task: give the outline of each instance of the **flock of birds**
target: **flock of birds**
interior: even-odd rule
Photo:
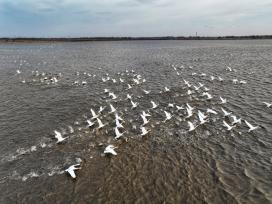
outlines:
[[[250,133],[261,127],[257,125],[253,125],[248,121],[237,116],[222,105],[229,103],[227,99],[220,96],[214,96],[209,88],[202,82],[193,83],[183,78],[181,73],[185,66],[170,65],[171,67],[178,77],[181,77],[180,81],[184,84],[181,89],[181,93],[170,97],[186,97],[193,101],[193,99],[207,102],[216,101],[216,104],[221,106],[220,108],[208,107],[204,109],[193,106],[189,101],[179,104],[175,102],[166,104],[155,101],[152,97],[149,102],[145,103],[150,105],[144,108],[137,100],[151,95],[153,91],[144,89],[141,85],[148,81],[142,75],[137,73],[133,70],[128,70],[118,73],[119,79],[112,77],[107,73],[99,79],[101,83],[106,84],[110,82],[109,87],[105,87],[100,93],[105,104],[96,108],[92,107],[89,113],[84,116],[85,124],[86,128],[94,132],[98,132],[108,127],[112,132],[107,129],[106,133],[110,134],[116,140],[127,139],[126,135],[131,133],[125,128],[129,122],[133,129],[138,131],[140,137],[148,135],[156,125],[165,124],[169,121],[174,119],[188,124],[185,133],[189,133],[194,131],[198,128],[210,122],[216,116],[222,118],[222,125],[226,131],[232,131],[243,124],[247,125],[247,132]],[[50,84],[58,84],[62,74],[48,74],[43,72],[33,71],[32,73],[37,79],[32,80]],[[107,144],[102,152],[106,155],[116,156],[118,147],[113,144]],[[211,82],[217,80],[221,82],[225,80],[220,76],[209,76],[204,73],[199,73],[192,72],[192,76],[204,77]],[[54,130],[54,136],[58,145],[64,143],[69,137],[64,135],[61,131]],[[79,162],[70,166],[65,170],[72,178],[76,178],[75,171],[81,169]],[[135,120],[124,118],[125,112],[134,114],[134,110],[138,110],[136,121],[141,121],[139,125],[134,124]],[[174,92],[173,88],[165,86],[162,90],[155,94],[163,96],[165,94]],[[114,84],[118,85],[122,84],[123,89],[121,91],[124,97],[114,91]],[[87,80],[76,80],[71,84],[87,86],[88,84]],[[244,80],[233,79],[230,81],[234,84],[247,84]],[[152,116],[159,113],[163,118],[161,121],[155,122]],[[140,95],[135,95],[130,92],[136,87],[142,91]],[[84,72],[83,75],[94,78],[100,77]],[[272,103],[262,102],[268,108],[272,108]],[[231,67],[227,66],[226,70],[230,72],[236,72]],[[125,103],[131,107],[123,107],[118,103]],[[74,133],[74,128],[69,125],[70,133]],[[20,75],[21,71],[17,69],[17,74]],[[80,76],[80,72],[76,72],[76,76]],[[26,83],[25,78],[21,82]],[[120,111],[124,108],[124,112]],[[131,78],[127,79],[129,75]]]

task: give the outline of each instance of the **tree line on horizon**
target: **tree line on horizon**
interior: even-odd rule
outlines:
[[[14,42],[35,41],[61,41],[65,42],[65,41],[69,42],[86,41],[112,41],[133,40],[232,40],[253,39],[272,39],[272,35],[251,35],[247,36],[187,36],[189,37],[181,36],[176,36],[178,37],[173,36],[153,37],[66,37],[52,38],[22,37],[6,37],[0,38],[0,41],[5,42]]]

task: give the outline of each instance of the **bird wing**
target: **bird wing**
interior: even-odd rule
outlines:
[[[194,125],[189,121],[188,120],[189,130],[189,131],[194,129]]]
[[[68,173],[70,174],[72,178],[76,178],[76,176],[74,170],[70,169],[68,169]]]
[[[246,125],[251,129],[254,127],[249,123],[249,122],[245,120]]]
[[[224,120],[223,121],[224,126],[228,128],[228,129],[231,128],[229,124]]]
[[[117,137],[118,135],[119,137],[120,133],[117,127],[115,127],[115,133]]]

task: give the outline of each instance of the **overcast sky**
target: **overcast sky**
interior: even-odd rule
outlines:
[[[272,0],[237,0],[233,1],[229,0],[0,0],[0,37],[69,37],[92,36],[184,36],[195,35],[196,32],[202,36],[235,35],[268,34],[272,34]]]

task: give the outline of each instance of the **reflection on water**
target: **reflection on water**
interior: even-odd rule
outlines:
[[[0,169],[1,203],[240,203],[272,203],[271,168],[272,166],[271,154],[272,141],[269,135],[271,131],[272,109],[267,107],[263,102],[272,102],[271,62],[272,41],[158,41],[31,44],[0,44],[0,95],[1,145]],[[77,177],[75,181],[63,171],[68,167],[82,160],[81,170],[76,171]],[[125,132],[119,139],[115,139],[115,112],[124,120],[119,132]],[[116,147],[117,156],[104,155],[103,151],[109,143]],[[62,144],[56,144],[54,129],[67,138]],[[92,108],[105,127],[98,129],[98,119],[93,119]],[[258,128],[250,132],[245,120]],[[150,114],[143,125],[143,111]],[[142,125],[150,132],[142,137]],[[243,120],[235,124],[232,115]],[[189,131],[189,122],[194,126],[195,130]],[[112,114],[110,104],[117,109]],[[95,123],[89,128],[87,120]],[[225,117],[223,110],[232,114]],[[229,132],[227,126],[234,126]],[[155,109],[152,102],[158,105]]]

